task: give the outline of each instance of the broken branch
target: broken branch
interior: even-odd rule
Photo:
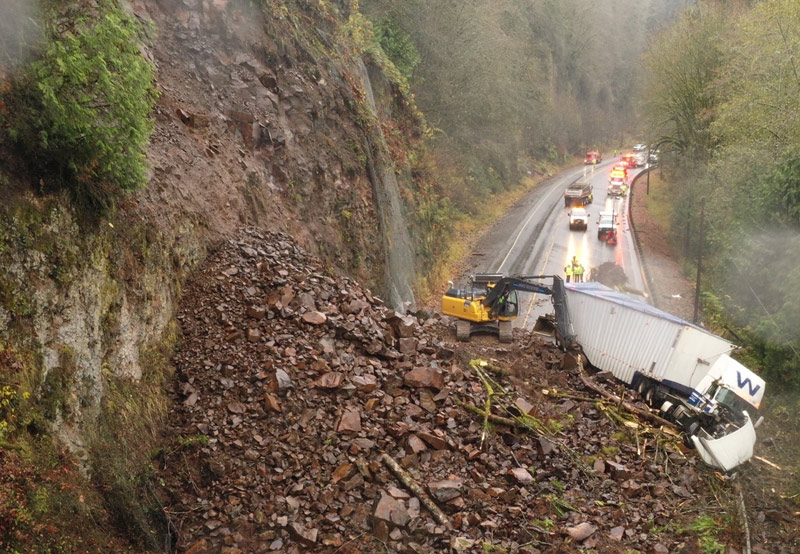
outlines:
[[[466,409],[486,419],[490,422],[497,424],[525,430],[541,436],[542,434],[539,430],[534,428],[531,424],[524,422],[524,420],[520,420],[508,418],[489,413],[471,404],[460,402],[461,405]]]
[[[432,514],[437,523],[444,526],[449,527],[450,523],[447,517],[416,482],[410,474],[406,471],[391,457],[384,452],[381,456],[382,461],[401,482],[403,485],[417,497],[422,505]]]
[[[758,456],[754,456],[754,460],[755,459],[777,470],[782,471],[782,468],[778,465],[772,462],[765,458]]]
[[[588,388],[596,392],[602,396],[620,405],[630,412],[657,425],[662,425],[673,426],[672,423],[648,411],[642,410],[623,400],[594,382],[590,381],[588,377],[584,373],[582,357],[578,355],[578,364],[579,376],[583,384]]]
[[[570,399],[578,401],[587,402],[604,402],[595,398],[587,397],[572,393],[567,393],[559,391],[556,389],[543,389],[542,392],[545,396],[549,396],[553,397]]]

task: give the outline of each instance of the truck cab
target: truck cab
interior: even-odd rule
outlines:
[[[716,360],[702,380],[696,386],[689,399],[689,403],[708,413],[722,407],[738,415],[745,409],[754,418],[759,418],[758,414],[765,387],[765,381],[750,370],[729,356],[724,355]]]
[[[588,227],[588,221],[589,215],[585,209],[581,207],[574,207],[569,213],[569,227],[571,231],[577,229],[586,231]]]
[[[587,165],[591,165],[598,164],[602,159],[602,155],[597,151],[588,151],[585,157],[584,164]]]
[[[762,421],[759,411],[765,388],[765,381],[746,367],[727,355],[722,355],[712,365],[708,372],[693,390],[688,400],[689,404],[698,410],[715,418],[717,425],[700,428],[691,437],[692,442],[705,462],[728,471],[752,457],[755,440],[755,429]]]

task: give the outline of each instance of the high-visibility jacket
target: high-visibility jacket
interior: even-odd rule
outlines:
[[[571,264],[564,267],[566,268],[564,269],[565,273],[567,276],[571,276],[573,273],[573,268]]]
[[[578,264],[574,269],[574,274],[577,275],[581,275],[584,273],[584,269],[582,265],[580,264]]]

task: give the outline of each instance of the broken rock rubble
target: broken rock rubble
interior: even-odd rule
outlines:
[[[188,285],[178,318],[184,339],[173,360],[177,371],[169,433],[180,445],[162,459],[163,500],[181,532],[181,549],[204,553],[232,549],[244,552],[373,552],[381,542],[398,552],[466,552],[485,544],[527,552],[557,552],[573,541],[602,551],[604,544],[650,552],[656,543],[647,533],[651,524],[665,525],[671,518],[670,503],[684,502],[683,492],[694,493],[702,484],[691,464],[680,452],[661,450],[670,457],[671,484],[651,455],[638,457],[632,436],[612,438],[617,429],[590,403],[562,404],[537,392],[554,382],[580,387],[561,367],[559,351],[524,333],[516,344],[500,347],[496,341],[454,345],[451,326],[435,317],[399,315],[349,278],[335,277],[285,235],[249,230],[222,246]],[[503,383],[512,392],[507,405],[554,428],[546,437],[496,425],[482,445],[482,420],[463,408],[462,403],[484,406],[486,389],[469,369],[469,358],[481,356],[505,365],[514,378]],[[383,452],[396,461],[447,516],[441,525],[411,492],[380,461]],[[686,539],[665,533],[658,536],[658,544],[674,546]]]

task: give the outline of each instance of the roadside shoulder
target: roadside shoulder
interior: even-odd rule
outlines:
[[[648,198],[646,184],[646,172],[641,172],[634,180],[631,186],[630,212],[631,224],[639,246],[654,305],[659,308],[687,320],[691,321],[693,313],[694,284],[684,274],[679,257],[668,240],[667,233],[652,216],[648,208]],[[662,187],[667,185],[660,183]]]

